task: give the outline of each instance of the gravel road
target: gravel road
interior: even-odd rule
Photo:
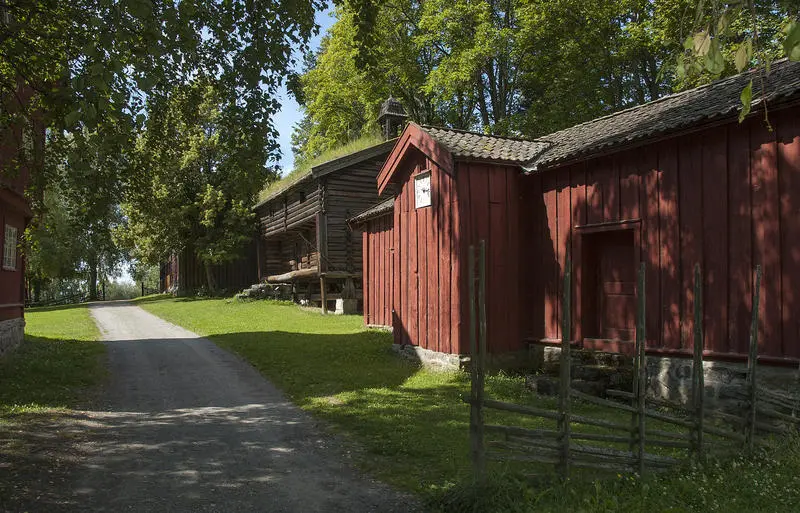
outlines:
[[[110,382],[99,411],[87,412],[84,421],[91,433],[81,449],[89,458],[74,480],[73,498],[83,511],[168,511],[361,512],[374,511],[385,512],[417,510],[413,499],[366,478],[352,468],[336,439],[320,432],[313,419],[290,403],[282,394],[247,363],[206,340],[128,303],[94,304],[90,310],[108,346]]]

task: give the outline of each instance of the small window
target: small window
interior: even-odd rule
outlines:
[[[431,197],[431,171],[419,174],[415,178],[415,208],[421,208],[430,206],[432,204]]]
[[[16,270],[16,264],[18,236],[18,229],[9,225],[5,225],[5,229],[3,253],[3,270]]]

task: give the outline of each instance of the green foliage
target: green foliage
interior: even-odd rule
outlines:
[[[7,357],[0,359],[0,413],[16,413],[47,408],[75,407],[86,402],[86,393],[100,384],[106,375],[103,357],[106,349],[98,342],[99,333],[85,305],[73,306],[33,309],[26,310],[26,338],[22,345]]]
[[[263,143],[250,140],[249,127],[230,117],[223,109],[223,98],[214,84],[203,79],[176,88],[167,100],[153,100],[148,106],[146,129],[137,144],[133,169],[128,182],[128,190],[123,208],[129,224],[120,237],[131,250],[133,257],[146,264],[155,265],[171,254],[189,248],[200,261],[208,265],[221,263],[235,259],[254,232],[254,215],[251,210],[256,191],[273,175],[273,171],[263,165],[269,150]],[[214,284],[209,282],[209,287],[213,292]]]
[[[277,148],[271,118],[277,109],[276,92],[291,61],[292,49],[302,47],[315,30],[314,13],[322,4],[314,0],[263,2],[189,0],[180,2],[139,0],[78,0],[66,2],[55,0],[37,0],[28,2],[12,2],[3,6],[7,16],[0,23],[0,89],[4,95],[16,90],[20,77],[37,92],[36,100],[27,111],[18,114],[31,118],[40,107],[46,114],[52,137],[60,139],[61,155],[49,163],[56,166],[68,153],[80,151],[80,140],[95,133],[110,148],[123,150],[131,144],[129,134],[143,123],[145,103],[164,98],[177,86],[197,77],[212,77],[220,96],[219,100],[226,115],[248,127],[248,137],[274,154]]]
[[[797,15],[796,8],[789,3],[773,0],[754,0],[750,2],[700,2],[690,11],[692,18],[686,29],[690,35],[686,36],[683,50],[677,54],[676,72],[678,88],[687,88],[754,67],[767,67],[769,63],[784,56],[792,57],[794,51],[800,59],[800,31],[795,30],[796,22],[792,19]],[[749,105],[742,107],[749,113]]]
[[[295,153],[300,159],[309,158],[373,128],[380,103],[391,94],[401,101],[414,121],[505,134],[539,135],[625,107],[659,97],[670,90],[671,76],[662,69],[680,43],[681,25],[677,19],[692,1],[688,0],[653,2],[638,0],[587,2],[576,0],[511,0],[504,2],[433,0],[424,3],[395,0],[373,4],[378,14],[369,48],[359,45],[360,11],[345,4],[336,11],[338,20],[326,35],[319,53],[309,60],[300,81],[306,117],[296,128],[294,139]],[[370,63],[368,67],[358,65],[362,61]]]

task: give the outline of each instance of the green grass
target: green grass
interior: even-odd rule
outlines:
[[[566,486],[548,477],[534,484],[511,477],[522,470],[552,477],[553,467],[491,465],[492,485],[478,492],[470,482],[469,441],[469,409],[459,398],[470,386],[464,373],[428,371],[391,353],[391,335],[364,329],[361,316],[325,316],[293,306],[260,301],[243,303],[221,300],[169,300],[146,302],[140,306],[153,313],[203,335],[248,360],[302,408],[327,421],[332,428],[348,440],[361,467],[375,477],[429,498],[433,507],[442,511],[534,511],[713,511],[713,505],[698,498],[721,479],[732,479],[743,491],[732,496],[723,491],[708,499],[735,511],[736,501],[749,505],[760,504],[766,491],[791,485],[800,490],[800,472],[795,451],[790,472],[784,472],[767,458],[751,462],[731,460],[725,466],[683,470],[641,483],[613,475],[597,480],[597,472],[576,473]],[[522,377],[497,375],[487,379],[487,394],[493,398],[549,408],[556,406],[554,399],[537,397],[525,391]],[[555,422],[487,410],[486,422],[555,429]],[[625,423],[631,417],[581,403],[573,411]],[[762,504],[785,512],[782,496]],[[663,423],[649,422],[650,429],[676,429]]]
[[[258,197],[258,201],[262,201],[275,193],[286,189],[299,180],[311,172],[311,168],[320,164],[357,152],[384,142],[383,138],[378,135],[366,135],[335,148],[326,151],[315,158],[304,162],[293,169],[289,173],[278,180],[271,183],[260,192]]]
[[[85,402],[89,393],[106,377],[103,359],[105,347],[97,342],[99,333],[85,305],[66,306],[37,308],[26,310],[25,340],[16,351],[0,360],[0,413],[17,413],[38,411],[49,408],[69,408]]]

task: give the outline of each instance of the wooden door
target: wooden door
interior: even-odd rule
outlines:
[[[633,235],[631,230],[609,232],[599,239],[598,250],[598,322],[601,338],[609,340],[630,341],[635,340],[636,317],[636,270]]]
[[[584,235],[583,244],[583,274],[586,285],[581,292],[583,344],[585,348],[614,352],[628,353],[632,350],[636,326],[636,276],[637,262],[634,230],[621,229],[598,232]]]

